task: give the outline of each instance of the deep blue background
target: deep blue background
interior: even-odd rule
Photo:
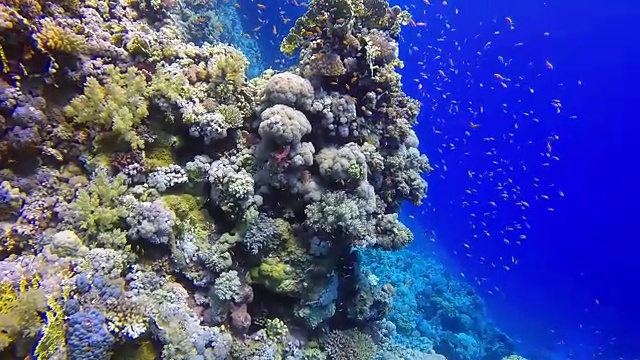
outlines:
[[[545,7],[541,1],[478,1],[462,0],[454,3],[462,10],[458,20],[459,31],[470,31],[480,21],[509,16],[516,22],[519,38],[543,52],[552,54],[556,82],[582,80],[583,86],[560,93],[565,107],[577,115],[579,120],[560,123],[556,129],[562,138],[554,148],[563,161],[546,177],[561,185],[567,197],[554,200],[555,213],[531,212],[529,218],[532,228],[528,233],[529,240],[519,251],[520,264],[508,273],[487,270],[459,257],[457,265],[468,277],[487,277],[501,288],[501,295],[486,296],[490,311],[500,326],[522,341],[522,348],[535,358],[583,359],[620,357],[626,359],[640,358],[640,310],[639,263],[640,237],[637,230],[640,219],[637,135],[640,129],[637,112],[640,91],[637,86],[640,77],[639,44],[633,24],[640,14],[640,4],[632,6],[624,2],[566,1],[548,1]],[[439,234],[438,244],[450,252],[460,248],[461,239],[466,235],[460,228],[468,214],[450,199],[458,197],[456,183],[466,181],[463,174],[452,172],[444,179],[432,175],[430,182],[430,206],[438,209],[421,222]],[[457,155],[437,153],[426,144],[425,149],[432,161],[444,157],[450,165]],[[493,243],[486,243],[479,251],[488,258],[502,255]],[[421,136],[427,143],[432,137],[422,123]],[[550,38],[538,44],[540,32],[550,31]]]

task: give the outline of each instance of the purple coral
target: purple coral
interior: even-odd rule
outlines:
[[[16,107],[12,114],[11,121],[12,124],[24,127],[37,124],[44,124],[46,120],[46,116],[42,111],[35,107],[30,105],[25,105]]]
[[[6,137],[9,142],[11,148],[15,150],[22,150],[35,148],[42,140],[36,128],[34,127],[27,127],[23,128],[19,126],[15,126],[7,133]]]
[[[78,311],[69,316],[67,322],[66,340],[67,346],[67,355],[69,360],[105,360],[110,358],[111,353],[111,348],[114,343],[114,338],[108,330],[106,324],[106,317],[98,310],[93,308],[86,311]]]
[[[161,201],[157,200],[153,202],[143,202],[137,203],[134,209],[126,220],[130,228],[128,232],[129,236],[134,239],[142,238],[156,244],[167,243],[173,235],[173,226],[175,223],[175,215],[171,210],[167,209]]]

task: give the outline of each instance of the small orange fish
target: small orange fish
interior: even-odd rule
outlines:
[[[259,3],[258,2],[257,7],[260,9],[265,9],[267,8],[266,5]]]
[[[197,19],[198,22],[202,24],[203,23],[204,23],[208,21],[208,17],[203,16],[199,16]]]
[[[553,65],[550,61],[546,60],[545,63],[545,67],[549,70],[553,70]]]
[[[472,129],[475,129],[480,127],[480,124],[477,124],[471,121],[470,120],[469,124]]]
[[[272,32],[275,36],[277,33],[277,28],[274,24],[272,27]]]

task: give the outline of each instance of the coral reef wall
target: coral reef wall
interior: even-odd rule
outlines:
[[[381,0],[313,0],[282,44],[283,53],[299,56],[298,65],[281,74],[269,70],[249,79],[247,54],[221,41],[210,22],[225,12],[210,10],[211,4],[174,0],[70,1],[0,0],[0,166],[0,240],[1,352],[41,359],[362,359],[385,358],[442,359],[430,349],[410,350],[393,343],[384,321],[392,306],[394,287],[376,283],[362,271],[358,249],[369,247],[392,251],[410,244],[413,234],[398,220],[397,211],[404,200],[419,204],[428,190],[423,175],[430,170],[427,158],[417,150],[418,139],[413,130],[420,104],[403,93],[399,74],[398,41],[401,26],[411,18],[408,13]]]

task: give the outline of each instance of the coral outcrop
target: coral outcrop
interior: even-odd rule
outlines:
[[[383,353],[399,357],[405,350],[381,345],[394,297],[394,288],[376,283],[363,270],[359,252],[368,247],[389,251],[404,248],[414,237],[397,216],[402,202],[420,203],[426,195],[429,160],[419,152],[414,130],[420,104],[403,93],[399,74],[398,43],[400,28],[410,15],[382,0],[314,0],[282,43],[282,51],[291,55],[299,51],[299,63],[284,72],[254,71],[259,57],[222,42],[230,29],[239,28],[236,10],[226,2],[179,1],[64,1],[14,0],[0,3],[0,166],[0,285],[2,334],[0,349],[11,355],[43,359],[189,359],[371,359]],[[254,48],[255,44],[240,40],[240,48]],[[436,356],[427,351],[412,358]]]

